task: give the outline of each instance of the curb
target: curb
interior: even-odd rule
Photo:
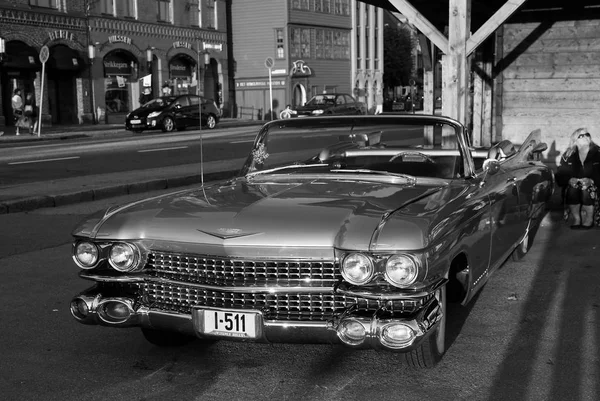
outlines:
[[[124,195],[144,193],[150,191],[181,187],[200,184],[202,177],[198,174],[185,176],[156,179],[127,184],[121,184],[108,186],[95,189],[82,190],[53,195],[36,196],[6,201],[0,203],[0,214],[14,213],[31,211],[36,209],[43,208],[57,207],[84,202],[88,202],[120,196]],[[204,174],[204,181],[219,181],[232,178],[238,173],[238,169],[234,171],[229,171],[209,173]]]

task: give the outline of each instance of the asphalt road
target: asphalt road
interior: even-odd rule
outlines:
[[[0,397],[4,400],[199,400],[413,400],[534,401],[597,400],[600,393],[600,244],[596,233],[569,230],[556,214],[546,218],[529,254],[520,262],[506,262],[468,307],[449,310],[448,350],[442,362],[432,370],[412,370],[401,365],[394,353],[349,350],[338,346],[216,342],[207,348],[197,341],[181,348],[163,349],[148,344],[137,329],[114,329],[78,324],[70,315],[68,308],[71,297],[92,284],[77,277],[78,270],[70,258],[70,230],[85,215],[112,205],[155,194],[149,193],[29,212],[0,215],[0,306]]]
[[[29,143],[25,145],[0,148],[0,185],[13,185],[57,179],[138,170],[196,163],[200,160],[200,138],[202,134],[204,148],[203,155],[205,161],[241,158],[247,155],[259,127],[239,127],[207,132],[193,131],[174,134],[149,134],[121,136],[115,136],[108,138],[76,138],[63,140],[58,143]]]

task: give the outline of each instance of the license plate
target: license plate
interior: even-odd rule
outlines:
[[[201,311],[200,316],[201,324],[198,330],[203,334],[227,337],[250,338],[256,338],[258,333],[257,329],[258,325],[257,323],[259,314],[256,312],[243,312],[235,310],[207,309]]]
[[[130,123],[133,124],[141,124],[141,120],[135,119],[137,120],[131,120]]]

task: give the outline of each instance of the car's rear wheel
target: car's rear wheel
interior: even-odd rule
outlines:
[[[174,120],[170,117],[168,117],[168,116],[164,118],[162,122],[162,131],[165,132],[172,132],[175,128],[175,124]]]
[[[191,336],[180,333],[175,332],[163,331],[154,329],[146,328],[141,328],[142,332],[146,340],[154,345],[162,347],[173,347],[182,346],[187,344],[196,339],[196,337]]]
[[[433,332],[420,344],[418,348],[408,353],[403,354],[405,363],[411,367],[424,368],[432,368],[440,361],[446,350],[446,334],[447,312],[447,307],[446,286],[444,285],[437,290],[435,295],[442,310],[441,311],[442,316]]]
[[[217,123],[216,120],[215,116],[211,114],[210,113],[207,117],[207,120],[205,126],[209,129],[214,129]]]

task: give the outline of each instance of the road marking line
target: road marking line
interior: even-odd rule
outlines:
[[[183,146],[179,147],[175,147],[163,148],[155,149],[139,150],[136,152],[140,153],[153,152],[170,150],[185,149],[189,147],[187,146]]]
[[[232,144],[245,143],[249,143],[254,142],[254,139],[250,139],[252,140],[245,140],[231,141],[228,143]]]
[[[26,164],[36,163],[47,162],[58,161],[75,159],[79,159],[81,157],[77,156],[72,157],[56,158],[50,159],[46,159],[29,161],[13,162],[8,163],[9,165]]]

